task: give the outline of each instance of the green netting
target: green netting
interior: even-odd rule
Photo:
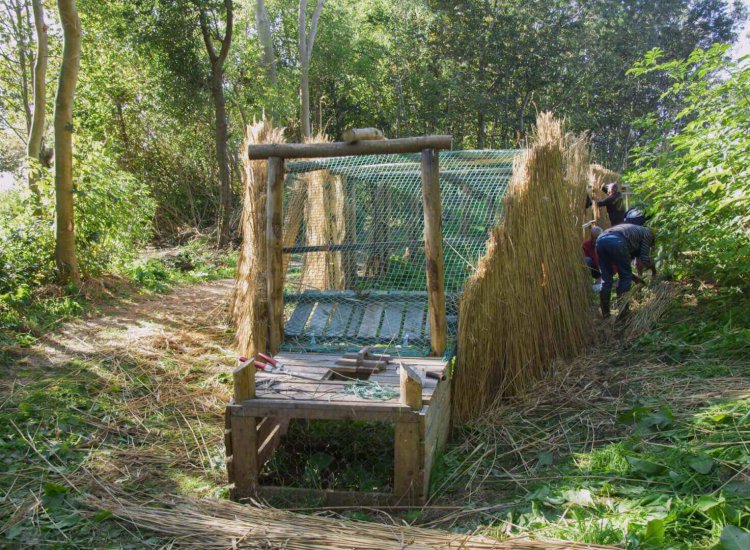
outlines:
[[[422,193],[419,153],[346,157],[286,163],[287,175],[285,184],[284,249],[287,268],[285,283],[285,351],[343,352],[356,350],[365,345],[373,345],[401,355],[425,355],[429,350],[429,328],[424,257]],[[488,234],[501,214],[502,198],[507,188],[516,151],[502,150],[440,152],[440,164],[445,280],[449,340],[453,340],[456,332],[458,299],[467,278],[484,252]]]

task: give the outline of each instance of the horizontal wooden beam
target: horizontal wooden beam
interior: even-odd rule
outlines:
[[[230,405],[233,415],[243,417],[260,417],[271,416],[277,418],[300,418],[334,420],[353,420],[391,422],[395,421],[408,423],[419,422],[419,414],[405,406],[394,404],[382,404],[376,405],[365,403],[356,403],[340,401],[317,401],[297,399],[293,400],[258,398],[242,402],[238,405]]]
[[[418,152],[426,148],[437,149],[451,149],[452,135],[436,135],[419,137],[371,141],[361,141],[350,144],[342,142],[326,143],[291,144],[264,144],[248,146],[248,159],[253,160],[260,160],[272,157],[277,157],[286,159],[305,158],[317,158],[375,154],[387,154],[410,153]]]

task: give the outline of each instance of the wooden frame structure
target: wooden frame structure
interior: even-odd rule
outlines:
[[[283,489],[288,494],[318,496],[327,504],[366,503],[378,505],[397,504],[420,504],[426,501],[433,458],[447,440],[450,421],[450,381],[448,363],[443,357],[447,343],[447,330],[444,263],[442,243],[442,213],[439,174],[439,150],[451,148],[451,135],[385,140],[369,131],[360,134],[357,141],[346,143],[279,144],[249,146],[248,155],[251,160],[267,159],[266,233],[268,310],[269,316],[268,345],[270,354],[277,354],[284,336],[283,265],[283,208],[284,164],[286,159],[315,158],[375,154],[421,153],[422,202],[424,213],[424,236],[431,357],[406,359],[368,370],[369,379],[397,391],[399,398],[376,401],[359,399],[347,392],[346,387],[360,371],[348,372],[340,363],[341,357],[319,354],[280,354],[273,357],[285,368],[272,374],[260,372],[256,378],[256,368],[251,360],[234,371],[234,398],[227,407],[225,439],[228,472],[234,498],[273,494],[282,488],[259,487],[258,478],[262,466],[270,457],[292,418],[394,422],[395,429],[394,485],[392,494],[379,494]],[[343,374],[344,380],[334,378]]]

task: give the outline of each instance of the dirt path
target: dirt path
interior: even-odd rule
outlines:
[[[104,307],[96,316],[71,321],[38,341],[17,363],[32,366],[55,366],[74,359],[83,360],[112,353],[119,354],[137,350],[140,355],[149,355],[166,350],[194,355],[198,353],[220,360],[230,360],[233,355],[232,334],[228,325],[227,309],[233,285],[233,280],[226,279],[202,284],[180,287],[167,294],[139,295]]]

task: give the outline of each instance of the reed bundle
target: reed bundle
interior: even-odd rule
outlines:
[[[423,549],[434,548],[529,549],[595,548],[592,546],[566,542],[529,541],[517,539],[501,542],[489,537],[457,534],[446,531],[399,525],[388,525],[300,514],[264,507],[244,505],[221,500],[174,497],[162,502],[152,502],[148,506],[110,496],[100,497],[86,497],[85,504],[92,509],[110,511],[114,517],[140,527],[174,539],[173,547],[214,548],[279,548],[312,550],[321,549]]]
[[[456,417],[460,422],[476,418],[498,398],[519,392],[547,372],[556,357],[571,357],[583,350],[589,341],[591,294],[587,272],[581,257],[579,227],[588,181],[588,148],[585,140],[565,133],[561,124],[548,113],[542,113],[537,119],[537,130],[530,148],[515,159],[511,181],[504,202],[504,218],[491,233],[486,254],[467,283],[461,303],[458,340],[459,363],[455,382],[453,404]]]
[[[343,243],[344,234],[344,206],[345,198],[342,177],[331,174],[327,169],[305,173],[301,178],[306,182],[307,198],[304,209],[306,246],[320,246]],[[314,289],[319,290],[343,289],[344,277],[341,252],[335,251],[307,252],[303,258],[301,285],[302,290]],[[331,140],[323,134],[319,134],[305,141],[309,143],[323,143]]]
[[[637,287],[632,290],[628,297],[631,304],[632,313],[626,322],[624,337],[629,340],[647,333],[666,312],[677,294],[675,287],[668,282],[663,281],[650,288],[644,289],[645,296],[639,300]]]
[[[284,143],[283,128],[273,126],[271,121],[265,119],[248,126],[242,151],[243,165],[244,194],[242,220],[242,231],[243,239],[239,254],[235,285],[230,306],[232,320],[236,327],[236,335],[239,354],[250,356],[266,349],[268,322],[266,276],[266,207],[267,161],[251,161],[247,159],[247,146],[253,144]]]
[[[598,164],[590,164],[590,175],[591,197],[593,201],[603,200],[606,196],[606,192],[602,191],[602,187],[610,183],[621,182],[621,175]],[[603,215],[601,210],[594,206],[593,209],[593,218],[598,226],[606,229],[610,227],[608,216],[605,214]]]

